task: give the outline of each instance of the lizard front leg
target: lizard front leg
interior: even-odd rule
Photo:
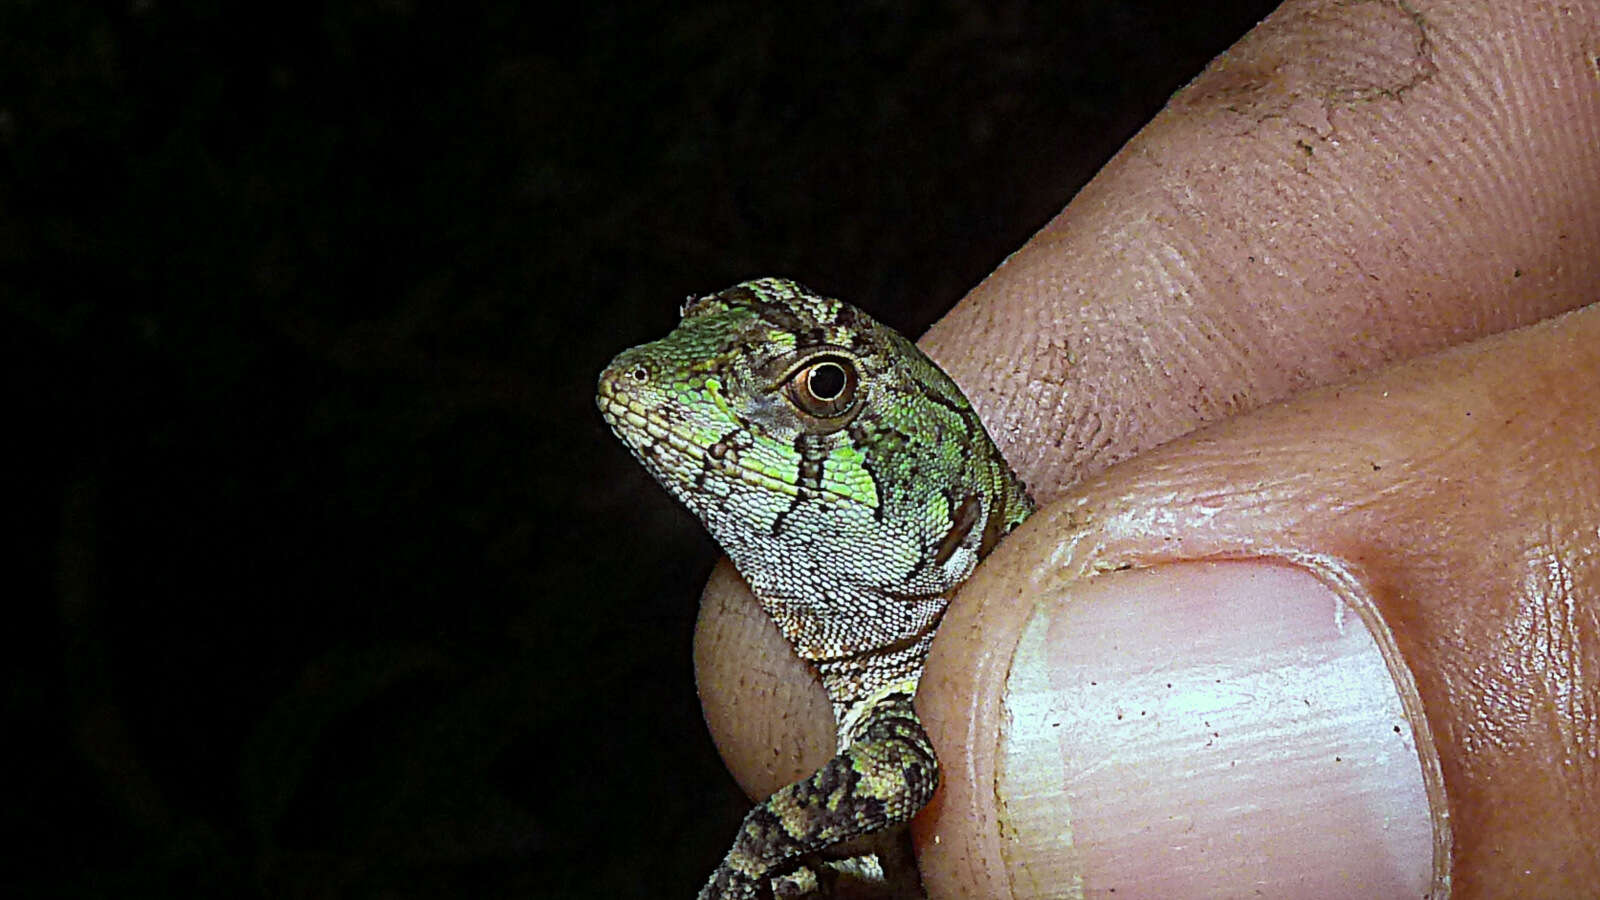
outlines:
[[[772,880],[805,865],[810,857],[905,824],[930,800],[938,783],[938,769],[932,746],[913,709],[910,688],[880,696],[859,718],[860,726],[847,745],[814,774],[778,791],[747,814],[733,845],[700,894],[700,900],[729,900],[768,895]]]

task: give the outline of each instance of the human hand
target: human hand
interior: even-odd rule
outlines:
[[[917,821],[925,879],[934,896],[1030,896],[1115,889],[1123,895],[1440,893],[1445,873],[1457,894],[1566,895],[1593,887],[1600,815],[1600,573],[1600,307],[1558,316],[1600,298],[1600,11],[1479,2],[1446,6],[1298,3],[1280,9],[1185,90],[1049,225],[922,341],[961,384],[1045,509],[1002,545],[960,593],[941,629],[918,700],[944,766],[943,794]],[[696,654],[708,718],[745,786],[758,794],[807,771],[832,751],[826,701],[729,572],[719,571],[708,589]],[[770,757],[804,739],[813,756]]]

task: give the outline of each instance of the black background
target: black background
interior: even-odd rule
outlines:
[[[0,2],[0,318],[12,401],[7,502],[13,572],[3,634],[5,779],[0,894],[34,897],[688,897],[710,869],[746,807],[709,744],[694,695],[688,648],[699,587],[716,555],[710,540],[628,458],[593,410],[593,378],[612,353],[667,332],[682,298],[761,274],[791,274],[916,335],[1022,242],[1168,97],[1271,8],[1269,3],[868,4],[806,11],[726,3],[605,5],[556,13],[526,3],[186,4],[150,0],[106,5]]]

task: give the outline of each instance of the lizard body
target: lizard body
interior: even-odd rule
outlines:
[[[701,900],[724,900],[815,888],[819,861],[831,855],[855,856],[869,873],[895,853],[887,838],[929,800],[938,781],[937,761],[911,704],[929,644],[951,593],[998,540],[1033,512],[1033,503],[956,385],[908,340],[850,305],[815,294],[790,280],[754,280],[686,303],[679,326],[663,339],[622,352],[601,375],[597,402],[608,425],[654,477],[703,521],[797,653],[817,667],[836,714],[839,753],[816,773],[777,792],[747,816],[731,849],[700,894]]]

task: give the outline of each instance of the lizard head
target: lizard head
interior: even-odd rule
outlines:
[[[666,338],[622,352],[600,376],[597,402],[603,417],[649,472],[703,521],[759,596],[807,597],[824,604],[827,596],[863,593],[921,599],[942,593],[962,581],[988,546],[1032,511],[1029,501],[956,385],[908,340],[849,304],[817,295],[790,280],[754,280],[685,303],[680,324]]]

